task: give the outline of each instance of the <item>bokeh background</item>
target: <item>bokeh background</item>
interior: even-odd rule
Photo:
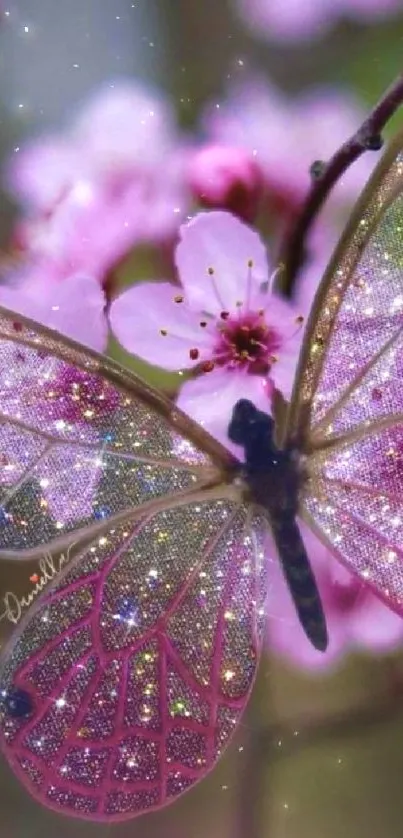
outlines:
[[[28,271],[39,264],[43,279],[49,264],[49,282],[53,282],[54,254],[48,251],[57,201],[30,203],[18,158],[33,139],[58,134],[71,144],[70,128],[80,110],[85,114],[88,100],[100,91],[117,89],[121,80],[170,108],[175,130],[168,149],[162,149],[154,177],[158,186],[177,153],[182,160],[178,224],[200,205],[228,207],[256,222],[274,252],[309,183],[308,164],[326,157],[359,122],[403,66],[403,4],[398,0],[331,0],[202,0],[27,0],[3,2],[0,11],[0,153],[2,168],[0,243],[4,256],[3,286],[21,279],[20,259]],[[403,629],[365,599],[366,594],[331,570],[326,604],[331,613],[331,626],[339,639],[336,654],[320,668],[299,650],[298,628],[291,619],[287,630],[288,642],[276,642],[276,627],[283,617],[272,596],[269,635],[252,700],[236,737],[215,772],[168,810],[120,825],[102,826],[71,821],[41,810],[18,785],[5,766],[1,767],[0,835],[9,838],[91,838],[103,834],[111,838],[301,838],[402,838],[403,822]],[[167,234],[136,233],[100,272],[99,282],[107,298],[135,281],[163,276],[175,279],[172,256],[175,228]],[[349,211],[376,159],[372,155],[343,182],[312,241],[310,289],[314,286]],[[174,396],[180,383],[178,377],[141,363],[111,339],[106,350]],[[48,165],[35,169],[40,194],[54,175]],[[115,158],[113,130],[104,137],[110,161]],[[229,147],[244,155],[226,169]],[[154,215],[152,194],[144,205],[144,212]],[[120,137],[125,128],[125,108],[119,113]],[[397,115],[387,133],[396,130],[403,117]],[[199,155],[206,150],[210,155],[201,169]],[[362,621],[371,623],[371,631],[361,631]],[[162,117],[161,143],[167,129]],[[253,201],[259,191],[259,210]],[[213,185],[223,182],[217,195]]]

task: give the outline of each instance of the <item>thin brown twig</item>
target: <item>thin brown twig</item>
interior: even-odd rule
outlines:
[[[403,101],[403,75],[402,73],[386,91],[356,133],[339,148],[326,164],[320,167],[319,174],[315,177],[299,212],[294,222],[286,234],[280,249],[279,263],[282,269],[279,280],[280,289],[286,296],[291,296],[298,273],[304,261],[307,236],[323,204],[337,182],[348,168],[363,154],[368,150],[379,150],[383,143],[381,132]]]

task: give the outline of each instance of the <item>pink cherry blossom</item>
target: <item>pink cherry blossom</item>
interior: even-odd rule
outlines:
[[[270,397],[273,384],[289,396],[302,333],[301,318],[303,313],[274,294],[265,249],[257,233],[229,213],[216,211],[209,213],[200,213],[180,229],[180,241],[176,251],[176,262],[182,290],[167,283],[147,283],[134,286],[111,303],[110,318],[112,330],[125,348],[152,363],[171,370],[186,369],[199,372],[199,376],[186,382],[180,390],[179,405],[218,438],[228,443],[227,429],[232,407],[241,394],[266,410],[270,410]]]
[[[238,10],[245,24],[258,36],[290,42],[311,39],[322,34],[336,22],[338,18],[350,18],[370,22],[376,22],[390,14],[400,12],[401,6],[398,0],[306,0],[302,2],[298,0],[236,0]]]
[[[21,270],[8,278],[8,284],[0,285],[0,305],[11,310],[29,317],[74,339],[83,344],[101,352],[106,349],[108,330],[108,326],[105,312],[106,304],[105,294],[96,279],[88,275],[77,273],[70,276],[61,278],[55,270],[54,266],[42,261]]]
[[[288,97],[261,76],[252,74],[229,87],[227,96],[223,101],[214,103],[206,109],[203,119],[203,127],[213,142],[227,144],[251,154],[263,173],[272,220],[290,219],[298,209],[311,183],[310,168],[315,160],[327,160],[346,139],[357,129],[363,118],[363,112],[354,96],[331,87],[319,87],[305,91],[294,98]],[[356,200],[376,161],[376,156],[368,153],[355,163],[336,186],[329,202],[329,209],[321,213],[321,223],[333,226],[335,234],[345,220],[345,208]]]
[[[241,149],[226,145],[215,144],[203,146],[190,157],[188,176],[193,194],[202,207],[213,209],[227,209],[243,220],[251,222],[255,219],[263,194],[263,178],[261,170],[254,159],[252,154],[245,149]]]
[[[357,578],[348,572],[317,539],[306,525],[300,522],[300,528],[315,575],[327,620],[329,636],[329,646],[325,653],[316,651],[306,636],[297,619],[294,606],[277,559],[273,559],[270,568],[270,586],[268,606],[268,646],[278,655],[285,658],[293,665],[304,669],[319,670],[334,668],[339,664],[346,653],[357,651],[369,651],[377,654],[395,650],[403,641],[403,619],[390,609]]]
[[[36,257],[46,258],[58,263],[59,272],[84,272],[103,280],[107,271],[117,264],[130,249],[140,242],[165,240],[175,232],[184,207],[184,182],[178,136],[170,108],[159,96],[131,83],[120,82],[102,90],[84,106],[71,127],[58,136],[41,139],[20,152],[9,172],[9,187],[18,193],[26,203],[28,214],[20,223],[17,231],[19,244]]]

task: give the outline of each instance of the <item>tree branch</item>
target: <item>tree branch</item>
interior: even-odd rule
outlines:
[[[328,162],[321,165],[314,164],[312,171],[312,185],[294,222],[285,237],[280,250],[279,264],[282,268],[278,285],[285,295],[291,296],[298,273],[304,261],[306,239],[315,219],[334,186],[348,168],[367,150],[379,150],[383,143],[381,133],[384,127],[403,101],[403,73],[395,81],[387,90],[357,132],[338,149]]]

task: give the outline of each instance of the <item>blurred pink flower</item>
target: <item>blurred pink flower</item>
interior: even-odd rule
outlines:
[[[192,192],[201,206],[211,209],[224,209],[228,210],[243,220],[251,222],[255,220],[263,194],[263,178],[262,173],[253,156],[248,150],[225,145],[214,144],[203,146],[194,152],[189,161],[188,175]]]
[[[325,653],[316,651],[306,637],[297,619],[296,612],[278,561],[273,560],[270,570],[271,589],[269,593],[268,610],[268,644],[271,650],[285,658],[298,667],[316,670],[335,667],[346,653],[356,651],[369,651],[377,654],[393,650],[403,642],[403,619],[383,603],[370,589],[346,570],[319,541],[305,524],[299,522],[305,545],[313,568],[323,604],[329,630],[329,646]]]
[[[106,306],[105,295],[98,281],[93,277],[79,273],[66,277],[60,277],[51,265],[44,262],[40,262],[11,276],[7,285],[0,285],[0,305],[31,318],[70,337],[102,353],[106,349],[108,330],[108,326],[105,312]]]
[[[71,272],[82,271],[103,280],[106,272],[123,258],[130,249],[140,242],[165,240],[175,232],[183,210],[184,194],[183,166],[179,140],[170,107],[161,98],[132,83],[120,82],[102,90],[82,108],[71,128],[58,136],[41,139],[21,152],[10,167],[8,181],[12,190],[20,194],[26,203],[29,213],[19,226],[17,234],[19,244],[35,256],[45,257],[57,263],[59,271]]]
[[[263,173],[269,209],[275,222],[285,223],[297,211],[311,183],[310,167],[317,159],[326,161],[347,138],[358,128],[363,116],[358,103],[351,95],[329,87],[321,87],[305,92],[294,98],[289,98],[260,76],[253,74],[230,87],[226,99],[208,107],[203,117],[203,126],[213,142],[227,144],[251,154]],[[345,224],[345,206],[356,200],[376,161],[376,155],[369,153],[356,162],[335,187],[328,205],[321,214],[321,223],[334,227],[335,236],[341,218]]]
[[[401,3],[397,0],[306,0],[302,2],[298,0],[236,0],[239,11],[245,23],[257,36],[292,42],[311,39],[318,36],[335,23],[338,18],[353,18],[364,22],[377,21],[392,13],[401,11]]]
[[[134,286],[111,303],[110,318],[112,330],[125,348],[152,363],[171,370],[192,369],[200,373],[199,377],[186,382],[181,389],[178,402],[181,407],[213,434],[228,445],[227,429],[232,407],[240,396],[250,399],[261,408],[269,410],[272,384],[289,396],[302,333],[300,311],[273,293],[265,249],[257,233],[230,214],[218,211],[198,214],[190,223],[180,228],[180,242],[176,251],[176,261],[183,292],[168,283],[147,283]]]

